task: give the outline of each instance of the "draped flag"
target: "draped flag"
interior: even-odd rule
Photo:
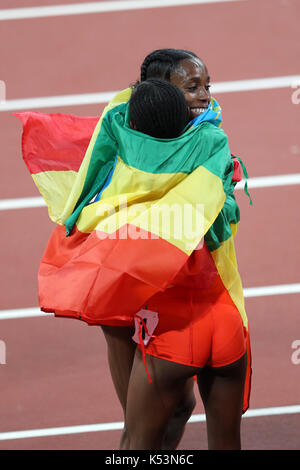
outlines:
[[[202,288],[217,271],[234,304],[238,308],[246,331],[248,327],[241,280],[238,271],[233,240],[240,220],[240,213],[234,197],[235,184],[240,178],[238,160],[232,158],[228,144],[228,139],[221,127],[221,109],[213,98],[207,112],[192,121],[183,134],[175,139],[157,139],[140,133],[130,128],[128,104],[132,89],[126,89],[117,95],[105,109],[100,119],[60,114],[18,113],[23,125],[22,148],[24,160],[47,204],[50,218],[57,224],[42,258],[39,273],[39,299],[41,310],[60,316],[78,318],[90,324],[131,325],[134,315],[150,297],[190,276],[196,287]]]

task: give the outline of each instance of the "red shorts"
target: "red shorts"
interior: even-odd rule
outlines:
[[[158,323],[149,342],[145,347],[145,353],[167,360],[199,368],[206,366],[219,367],[233,363],[244,355],[246,351],[247,332],[243,325],[241,316],[224,286],[218,274],[209,289],[199,289],[176,286],[154,296],[147,302],[147,309],[158,313]]]

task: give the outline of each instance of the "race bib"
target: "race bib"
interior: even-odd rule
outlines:
[[[144,345],[147,345],[158,323],[158,313],[147,309],[141,309],[134,318],[135,324],[135,332],[132,338],[136,343],[140,344],[140,337],[142,338]]]

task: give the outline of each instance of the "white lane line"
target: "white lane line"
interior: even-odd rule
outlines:
[[[284,175],[267,176],[263,177],[255,177],[248,179],[248,188],[263,188],[281,186],[295,185],[300,184],[300,173],[296,174]],[[0,210],[8,210],[32,208],[41,207],[45,207],[46,203],[42,197],[25,197],[23,198],[0,199]],[[237,183],[236,188],[238,190],[244,190],[244,181],[240,181],[242,182]]]
[[[0,440],[9,440],[20,439],[55,436],[60,435],[96,432],[118,430],[123,430],[124,422],[112,422],[110,423],[103,423],[86,425],[70,426],[57,427],[51,428],[37,429],[18,431],[4,432],[0,433]],[[286,406],[263,408],[248,410],[243,416],[243,418],[277,416],[289,414],[296,414],[300,413],[300,405],[292,405],[290,406]],[[189,424],[206,421],[206,418],[204,414],[196,414],[191,416],[188,422]]]
[[[243,418],[261,417],[268,416],[273,416],[287,414],[296,414],[300,413],[300,405],[291,405],[287,406],[273,407],[254,409],[247,410],[243,416]],[[195,414],[191,416],[188,422],[191,423],[198,422],[206,421],[205,414]]]
[[[47,205],[42,197],[24,197],[26,198],[22,198],[4,199],[0,200],[0,211],[3,210],[22,209],[29,208],[42,207]]]
[[[9,310],[0,310],[0,320],[13,319],[27,318],[38,317],[48,316],[52,316],[55,314],[42,312],[39,307],[32,307],[30,308],[11,309]]]
[[[300,283],[296,283],[294,284],[276,285],[270,286],[266,286],[247,288],[244,289],[244,294],[245,298],[256,297],[267,296],[280,295],[289,294],[300,293]]]
[[[293,284],[288,284],[268,286],[264,286],[248,288],[243,288],[244,296],[245,298],[258,297],[279,295],[290,294],[296,294],[300,293],[300,283]],[[53,316],[53,313],[45,313],[40,311],[39,307],[33,307],[29,308],[25,308],[4,310],[0,310],[0,320],[27,318],[49,316]]]
[[[13,99],[4,101],[0,101],[0,112],[10,111],[36,109],[56,107],[90,105],[101,104],[109,102],[119,91],[109,91],[105,92],[80,94],[51,96],[49,97],[42,97],[18,99]],[[295,83],[300,83],[300,75],[288,75],[290,76],[272,77],[253,79],[218,82],[212,84],[211,91],[213,95],[221,93],[261,90],[286,88],[295,86]]]
[[[299,87],[300,83],[300,75],[289,75],[291,76],[270,77],[255,79],[240,80],[236,81],[218,82],[214,84],[212,82],[211,91],[213,94],[218,93],[223,93],[237,91],[241,92],[242,91],[263,90],[268,89],[273,89],[290,87],[295,88],[296,86]]]
[[[59,435],[72,434],[93,432],[106,431],[119,430],[123,429],[123,422],[113,422],[111,423],[104,423],[88,425],[70,426],[59,427],[42,429],[36,429],[20,431],[0,433],[0,440],[8,440],[29,438],[38,437],[54,436]]]
[[[248,188],[262,188],[282,186],[286,186],[298,184],[300,183],[300,173],[294,173],[296,174],[278,175],[270,176],[254,177],[248,179]],[[244,180],[236,184],[236,189],[243,189],[245,181]]]
[[[117,11],[148,9],[149,8],[174,7],[179,6],[215,3],[223,3],[241,1],[246,1],[244,0],[126,0],[128,1],[123,0],[119,1],[114,1],[90,2],[66,5],[43,6],[5,9],[0,10],[0,20],[8,20],[25,19],[47,17],[73,15],[99,13]]]
[[[21,110],[36,109],[56,107],[90,105],[105,103],[109,102],[119,91],[113,92],[87,93],[83,94],[42,97],[8,100],[0,102],[0,111],[10,111]]]

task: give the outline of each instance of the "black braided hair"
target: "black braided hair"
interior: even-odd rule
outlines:
[[[159,49],[152,52],[146,56],[141,66],[140,82],[150,78],[160,78],[169,81],[170,79],[171,73],[175,71],[178,66],[179,62],[185,59],[199,58],[197,55],[190,51],[185,50],[181,49],[172,49],[169,48],[165,49]]]
[[[129,110],[131,125],[137,130],[145,134],[158,138],[176,138],[181,134],[188,122],[189,112],[183,92],[178,88],[165,80],[157,79],[150,79],[141,82],[134,87],[129,103]]]

